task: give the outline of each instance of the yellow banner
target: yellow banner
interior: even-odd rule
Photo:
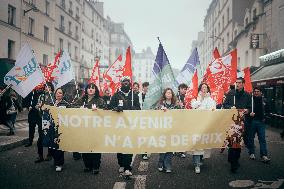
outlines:
[[[161,110],[146,110],[117,112],[102,110],[93,111],[89,109],[72,108],[68,109],[64,108],[48,107],[54,119],[55,124],[58,128],[59,140],[58,138],[59,149],[66,151],[87,152],[92,152],[113,153],[117,152],[126,153],[142,153],[147,152],[151,153],[164,152],[173,152],[190,151],[200,149],[205,149],[218,148],[223,145],[229,129],[237,123],[235,119],[238,115],[238,110],[217,110],[213,111],[207,110],[169,110],[165,112]]]

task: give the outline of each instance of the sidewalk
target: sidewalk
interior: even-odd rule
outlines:
[[[15,148],[24,144],[28,142],[28,124],[27,120],[28,116],[28,110],[24,110],[17,115],[17,120],[15,124],[15,135],[11,136],[7,136],[5,135],[9,132],[9,128],[4,125],[0,124],[0,152],[3,151],[9,150],[10,149]]]

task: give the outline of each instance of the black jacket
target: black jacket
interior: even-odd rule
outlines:
[[[85,108],[92,109],[92,105],[95,104],[97,108],[102,109],[106,109],[106,104],[102,98],[100,97],[94,97],[90,100],[88,100],[88,96],[85,95],[76,102],[74,103],[73,107],[79,107],[84,106]]]
[[[250,113],[251,111],[251,95],[246,92],[243,90],[240,91],[236,90],[236,93],[234,89],[232,90],[231,90],[227,93],[226,98],[223,105],[224,109],[229,109],[234,106],[238,109],[248,109]],[[234,95],[235,97],[235,106],[234,103]]]
[[[112,96],[110,103],[109,109],[116,110],[118,108],[122,108],[122,110],[140,110],[141,108],[140,109],[139,97],[137,93],[131,92],[131,90],[130,89],[128,93],[125,93],[119,90]],[[120,102],[123,102],[123,106],[121,107],[119,107]],[[133,107],[132,104],[132,93],[133,95]]]
[[[261,97],[255,97],[254,95],[253,100],[254,104],[253,108],[253,112],[255,113],[254,117],[251,118],[254,120],[258,120],[262,121],[264,118],[264,109],[263,98]]]

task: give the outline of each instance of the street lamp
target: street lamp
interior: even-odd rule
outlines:
[[[24,17],[25,15],[25,14],[31,11],[38,12],[39,12],[39,9],[37,7],[33,6],[31,6],[33,7],[27,10],[24,10]]]

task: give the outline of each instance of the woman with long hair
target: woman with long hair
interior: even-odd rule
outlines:
[[[98,109],[105,109],[106,107],[106,105],[104,101],[100,96],[98,87],[93,83],[91,83],[86,86],[84,95],[77,103],[76,101],[76,105],[78,105],[81,107],[91,109],[94,111]],[[84,163],[85,167],[84,172],[91,172],[94,174],[98,174],[99,172],[100,165],[101,161],[101,153],[83,153],[82,156]]]
[[[175,95],[172,89],[170,88],[166,88],[163,93],[157,106],[156,109],[162,110],[166,112],[167,110],[174,109],[179,109],[178,105],[177,104],[177,100]],[[171,173],[172,171],[172,162],[173,152],[167,152],[165,153],[160,153],[159,156],[158,169],[160,172],[164,171],[167,173]]]
[[[192,100],[191,103],[191,105],[192,109],[207,110],[212,110],[216,109],[216,103],[211,97],[210,91],[210,87],[205,83],[201,83],[198,88],[198,94],[197,98]],[[207,151],[201,150],[197,150],[192,152],[193,158],[193,163],[195,167],[195,173],[199,174],[201,170],[200,169],[202,157],[203,159],[205,156],[210,157],[210,150],[205,150]]]

